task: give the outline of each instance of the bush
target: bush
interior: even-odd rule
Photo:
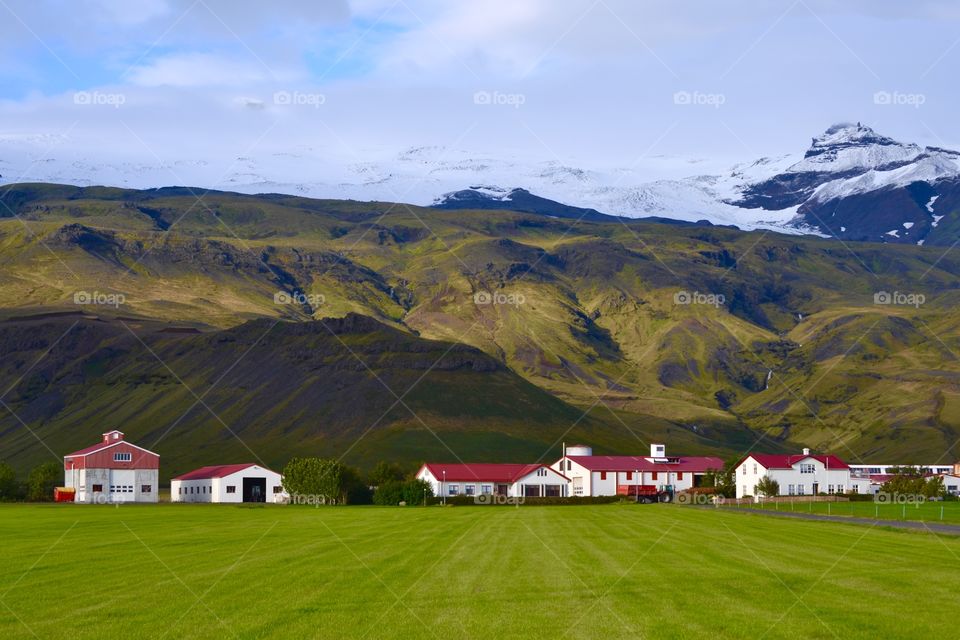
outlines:
[[[63,475],[61,463],[51,462],[39,465],[31,470],[28,476],[27,485],[27,496],[30,501],[52,501],[54,488],[58,485]]]
[[[13,468],[8,464],[4,462],[0,462],[0,501],[9,501],[22,499],[20,488],[16,478],[16,474]]]
[[[283,486],[295,505],[299,500],[307,499],[313,504],[319,503],[328,504],[358,504],[369,503],[370,497],[369,489],[362,481],[359,473],[335,460],[316,458],[292,458],[283,469]]]
[[[427,482],[420,480],[411,480],[403,482],[396,480],[387,480],[377,487],[373,495],[373,502],[378,505],[389,506],[394,506],[404,501],[407,505],[416,505],[423,504],[425,496],[428,501],[433,497],[432,487]]]

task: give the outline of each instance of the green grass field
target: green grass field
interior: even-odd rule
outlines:
[[[815,502],[779,503],[769,502],[750,505],[749,508],[765,510],[865,518],[875,518],[883,520],[913,521],[920,522],[952,524],[960,524],[960,502],[928,502],[908,504],[876,503],[877,502]],[[732,505],[724,508],[744,508]]]
[[[579,507],[330,508],[185,505],[132,506],[0,505],[0,638],[588,638],[871,638],[954,637],[960,572],[960,538],[863,526],[778,519],[724,510],[614,504]]]

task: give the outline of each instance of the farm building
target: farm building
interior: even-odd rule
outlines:
[[[537,497],[567,497],[568,478],[547,466],[542,464],[512,464],[490,463],[466,464],[443,464],[429,463],[423,465],[417,473],[415,478],[428,482],[437,496],[454,496],[461,495],[474,496]]]
[[[844,461],[834,455],[819,455],[811,454],[809,449],[804,449],[801,455],[790,455],[751,454],[739,462],[735,469],[736,494],[738,498],[757,495],[756,485],[764,477],[769,477],[779,483],[779,495],[793,496],[816,495],[820,493],[839,494],[850,492],[860,492],[864,486],[862,477],[856,482],[851,482],[851,469]]]
[[[705,472],[723,470],[723,459],[712,457],[667,456],[663,444],[652,444],[649,456],[594,456],[590,447],[579,445],[564,448],[564,456],[550,467],[570,478],[570,496],[582,496],[640,495],[644,490],[676,492],[698,486]]]
[[[242,464],[207,466],[171,479],[171,502],[246,503],[266,502],[277,503],[285,502],[290,498],[283,488],[281,475],[264,467],[252,463]]]
[[[67,455],[64,459],[65,487],[75,489],[75,501],[88,503],[99,502],[158,502],[158,487],[159,455],[126,441],[122,432],[114,430],[103,434],[101,442]]]

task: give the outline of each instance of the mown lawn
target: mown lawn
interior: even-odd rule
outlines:
[[[134,506],[0,505],[0,638],[550,638],[869,638],[956,637],[960,575],[960,538],[855,525],[787,520],[718,509],[698,509],[672,505],[612,505],[573,507],[334,508],[185,505]]]
[[[770,502],[724,507],[733,509],[744,508],[838,516],[848,516],[877,519],[952,524],[960,524],[960,502],[913,502],[909,503],[871,502],[798,502],[794,503],[784,502]]]

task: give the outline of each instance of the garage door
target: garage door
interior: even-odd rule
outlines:
[[[112,502],[118,502],[133,501],[135,498],[134,488],[135,482],[135,470],[111,470],[110,477],[109,495]]]

